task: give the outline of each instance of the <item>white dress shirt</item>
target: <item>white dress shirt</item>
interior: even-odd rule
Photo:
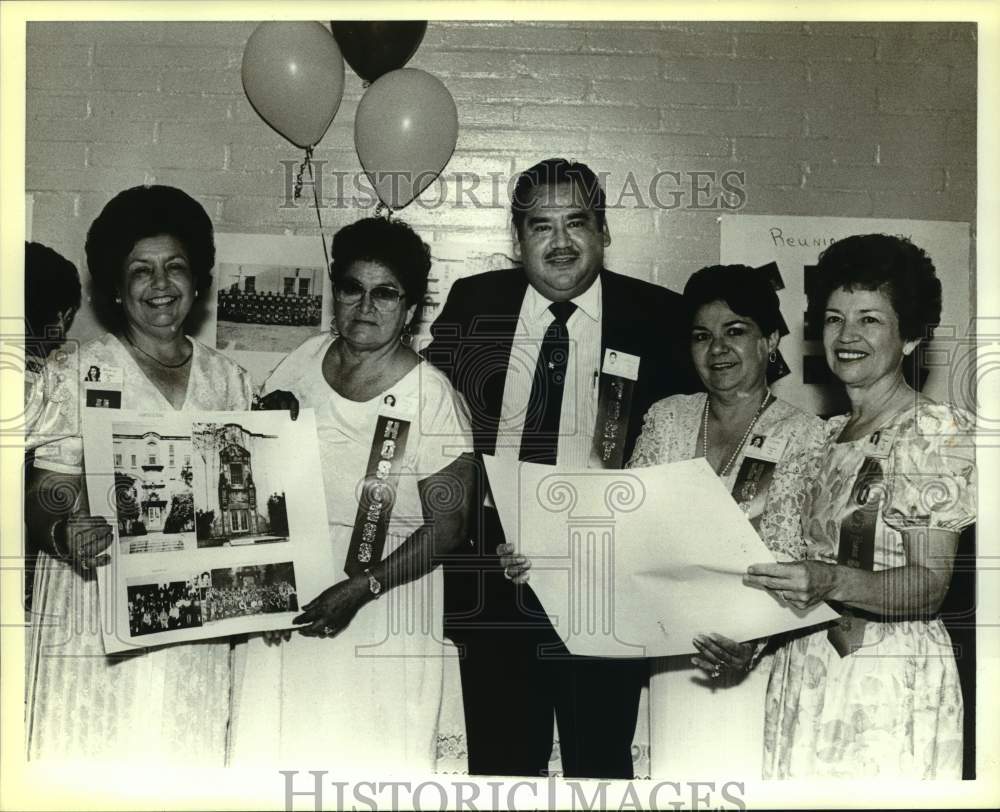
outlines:
[[[557,460],[559,466],[586,467],[590,464],[593,433],[597,417],[598,395],[597,381],[600,367],[602,306],[602,285],[599,277],[586,291],[571,301],[578,306],[567,322],[569,350],[565,384],[561,408]],[[505,384],[497,436],[496,456],[518,459],[522,432],[541,344],[547,329],[555,318],[548,307],[553,303],[529,285],[520,309],[518,323],[513,337]]]

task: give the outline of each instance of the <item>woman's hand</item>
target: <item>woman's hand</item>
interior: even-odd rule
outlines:
[[[528,583],[530,576],[531,561],[523,555],[516,555],[512,544],[505,543],[497,545],[496,552],[500,559],[505,578],[517,584]]]
[[[274,630],[264,631],[262,635],[265,645],[270,646],[275,646],[280,645],[283,641],[288,642],[291,638],[292,630]]]
[[[274,390],[261,397],[255,397],[252,407],[253,410],[284,410],[289,411],[291,420],[296,420],[299,412],[299,403],[296,397],[293,393],[283,390]]]
[[[87,571],[108,564],[111,556],[105,553],[113,539],[113,531],[111,526],[103,517],[78,514],[56,522],[52,530],[52,539],[56,550],[66,560],[82,571]]]
[[[325,637],[334,636],[347,627],[359,609],[373,597],[366,576],[354,576],[331,586],[303,607],[304,611],[292,621],[297,624],[310,624],[299,629],[301,635]]]
[[[818,561],[802,561],[790,563],[767,563],[750,565],[744,578],[745,584],[766,589],[777,595],[784,602],[798,609],[806,609],[830,598],[837,585],[837,566]]]
[[[691,658],[691,662],[713,679],[719,678],[724,671],[741,672],[745,671],[753,656],[756,647],[750,643],[739,643],[717,633],[697,635],[692,641],[699,654]]]

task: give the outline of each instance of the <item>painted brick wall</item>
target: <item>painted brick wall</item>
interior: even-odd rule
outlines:
[[[719,217],[726,199],[746,213],[899,217],[974,222],[976,155],[976,30],[973,24],[731,23],[511,23],[431,22],[422,45],[410,64],[441,77],[458,103],[460,127],[457,149],[441,182],[400,214],[432,242],[455,236],[503,239],[506,233],[506,178],[541,158],[559,154],[583,160],[607,174],[612,238],[608,261],[611,268],[677,288],[694,268],[719,260]],[[180,186],[201,200],[221,231],[318,233],[314,210],[281,208],[286,173],[280,162],[302,155],[258,119],[243,95],[239,73],[242,49],[255,23],[33,23],[28,26],[27,189],[35,195],[34,238],[54,247],[83,267],[83,242],[88,225],[111,195],[128,186],[151,181]],[[348,68],[344,103],[315,155],[329,168],[353,174],[361,170],[353,146],[353,117],[364,87]],[[326,231],[331,231],[365,213],[324,185]],[[745,172],[740,193],[723,199],[718,183],[694,172]],[[469,172],[482,178],[472,203]],[[463,206],[455,205],[459,182],[464,185]],[[76,333],[92,330],[84,318]]]

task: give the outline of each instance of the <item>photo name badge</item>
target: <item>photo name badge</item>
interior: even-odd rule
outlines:
[[[81,370],[84,393],[84,406],[94,408],[108,408],[119,409],[123,408],[122,398],[123,370],[119,367],[92,364]]]
[[[623,467],[625,439],[633,402],[633,394],[640,367],[641,357],[606,347],[598,383],[598,408],[591,457],[602,468],[618,469]]]
[[[754,529],[759,531],[759,526],[766,502],[766,495],[773,479],[775,468],[787,445],[787,438],[781,438],[759,434],[752,434],[744,450],[744,459],[740,467],[732,489],[733,498],[748,517]]]
[[[385,396],[378,414],[347,557],[344,567],[345,574],[352,576],[363,572],[370,566],[381,560],[396,495],[400,471],[405,454],[409,428],[416,411],[416,401],[411,398],[399,398],[391,393]]]

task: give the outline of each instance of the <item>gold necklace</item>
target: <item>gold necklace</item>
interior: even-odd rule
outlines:
[[[725,477],[750,435],[757,421],[769,402],[771,395],[769,388],[767,388],[763,399],[746,429],[739,443],[722,469],[717,473],[721,477]],[[703,412],[702,429],[702,445],[703,455],[708,461],[708,427],[710,400],[710,395],[707,395]]]

